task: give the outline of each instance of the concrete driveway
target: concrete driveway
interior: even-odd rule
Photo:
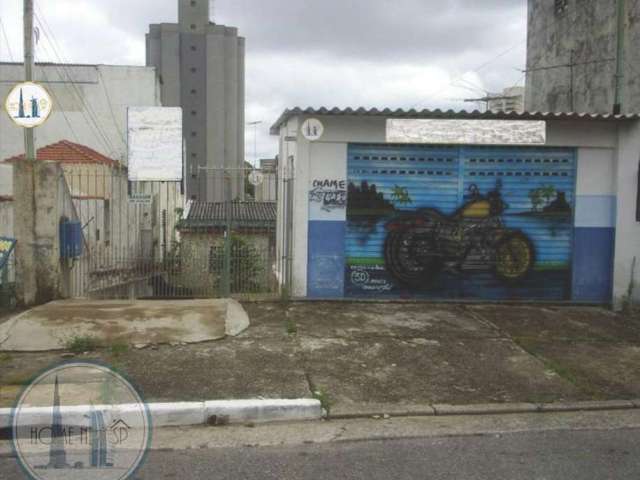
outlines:
[[[420,412],[428,404],[466,404],[520,402],[546,402],[640,398],[640,322],[599,308],[481,305],[319,302],[310,303],[243,303],[251,321],[251,328],[226,341],[181,345],[163,345],[117,352],[104,348],[77,357],[103,361],[125,372],[140,387],[148,401],[164,401],[245,398],[299,398],[318,394],[331,404],[332,415],[374,412]],[[46,352],[0,355],[0,398],[0,403],[10,404],[17,389],[1,387],[22,384],[31,374],[61,359],[60,353]]]

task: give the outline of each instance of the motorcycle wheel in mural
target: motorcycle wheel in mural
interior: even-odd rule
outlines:
[[[449,217],[434,209],[428,208],[398,215],[386,224],[387,235],[384,246],[385,265],[389,273],[400,283],[416,288],[427,287],[444,270],[453,273],[476,270],[492,270],[499,279],[505,282],[515,282],[525,277],[535,264],[535,254],[532,242],[523,232],[506,229],[500,217],[508,206],[501,200],[500,185],[485,196],[481,195],[474,184],[468,187],[471,199]]]

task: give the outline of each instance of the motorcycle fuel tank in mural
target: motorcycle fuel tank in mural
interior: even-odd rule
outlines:
[[[349,150],[346,250],[345,295],[351,297],[525,299],[569,299],[571,295],[571,272],[575,178],[575,152],[570,149],[531,148],[364,146],[352,145]]]

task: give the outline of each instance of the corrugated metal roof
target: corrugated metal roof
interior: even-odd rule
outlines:
[[[249,228],[251,227],[266,228],[274,228],[276,221],[276,206],[275,202],[243,202],[239,201],[229,202],[200,202],[195,201],[189,206],[187,218],[179,221],[178,229],[185,230],[216,227],[221,227],[227,224],[227,205],[228,207],[228,213],[233,222],[234,226]]]
[[[536,120],[578,120],[611,121],[640,120],[640,114],[628,114],[622,115],[564,112],[555,113],[551,112],[481,112],[477,110],[473,111],[435,110],[406,110],[400,109],[392,110],[387,108],[382,110],[376,108],[368,109],[361,107],[356,109],[352,108],[330,108],[322,107],[317,109],[312,107],[306,108],[294,107],[296,108],[285,110],[271,128],[271,135],[278,135],[280,127],[293,116],[303,115],[324,116],[351,116],[399,118],[434,119],[457,119],[461,120],[472,119]]]

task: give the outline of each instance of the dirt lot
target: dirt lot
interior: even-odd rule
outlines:
[[[331,402],[333,414],[352,413],[362,410],[414,408],[431,403],[542,402],[601,399],[640,398],[640,321],[626,319],[603,309],[568,307],[473,306],[424,304],[370,303],[246,303],[252,326],[239,337],[193,345],[163,345],[140,349],[117,345],[78,355],[74,358],[101,360],[126,373],[140,388],[148,401],[272,397],[284,398],[307,397],[318,391]],[[65,359],[58,353],[21,354],[11,353],[0,356],[0,406],[11,406],[23,383],[40,370]]]

